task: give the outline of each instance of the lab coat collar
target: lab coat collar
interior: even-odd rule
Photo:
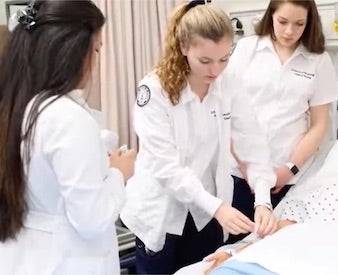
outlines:
[[[274,51],[274,47],[272,42],[270,36],[263,36],[265,37],[261,37],[258,39],[256,51],[260,51],[266,48],[270,49],[270,50]]]
[[[73,99],[77,101],[79,99],[83,98],[84,92],[84,90],[80,89],[75,89],[71,91],[68,93],[68,97],[69,96]]]
[[[275,50],[270,36],[265,36],[263,37],[262,37],[258,40],[257,51],[260,51],[266,48],[270,49],[271,51],[275,52]],[[302,55],[306,58],[313,59],[314,57],[314,55],[307,50],[305,46],[302,43],[298,45],[298,46],[293,54],[293,58],[294,57],[298,55]]]
[[[213,83],[212,82],[209,88],[209,93],[219,98],[221,98],[222,94],[221,86],[222,76],[223,74],[221,73]]]
[[[315,55],[307,50],[305,46],[301,43],[296,49],[293,55],[293,56],[302,55],[304,55],[302,56],[308,59],[314,59],[315,57]]]
[[[105,127],[104,118],[102,112],[98,110],[94,109],[91,108],[88,104],[86,100],[86,93],[84,90],[78,89],[76,89],[67,94],[67,95],[69,98],[78,104],[86,110],[88,111],[88,112],[94,119],[103,130]]]
[[[187,84],[185,88],[183,90],[181,95],[181,99],[180,99],[182,103],[183,104],[184,104],[188,103],[194,99],[195,95],[192,91],[188,82],[187,83]]]
[[[217,97],[221,98],[221,74],[215,81],[211,83],[209,87],[208,94],[213,95]],[[196,97],[196,94],[192,91],[190,86],[188,82],[185,88],[183,90],[181,96],[181,102],[184,104],[188,103]]]
[[[85,93],[84,90],[80,89],[75,89],[73,90],[66,95],[68,96],[82,106],[87,107],[87,103],[84,97]]]

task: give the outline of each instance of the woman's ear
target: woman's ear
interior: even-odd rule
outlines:
[[[188,51],[188,47],[187,47],[182,43],[180,43],[180,47],[181,51],[184,56],[187,56]]]
[[[98,33],[94,34],[94,38],[93,36],[94,41],[93,45],[94,49],[97,53],[99,52],[102,45],[102,33],[101,29]]]

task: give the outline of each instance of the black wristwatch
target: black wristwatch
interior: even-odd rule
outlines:
[[[299,171],[298,167],[293,163],[292,162],[288,162],[284,165],[286,165],[292,173],[294,175],[296,175]]]

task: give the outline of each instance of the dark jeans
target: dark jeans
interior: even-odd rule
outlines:
[[[239,210],[248,217],[252,220],[254,220],[254,194],[252,194],[249,186],[245,180],[241,178],[235,177],[237,176],[232,176],[234,180],[234,190],[232,206]],[[273,208],[275,208],[288,191],[292,185],[287,185],[282,188],[280,192],[276,194],[271,194],[271,201]],[[241,240],[249,234],[244,234],[234,235],[230,234],[226,244],[231,244]]]
[[[206,256],[214,251],[223,244],[223,232],[221,227],[215,219],[212,219],[199,233],[197,230],[191,214],[189,212],[182,235],[182,236],[167,234],[165,244],[162,250],[155,253],[151,251],[146,252],[144,244],[140,239],[136,238],[136,270],[137,274],[172,274],[182,267],[202,260]]]

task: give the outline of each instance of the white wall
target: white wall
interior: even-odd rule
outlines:
[[[6,24],[6,20],[5,5],[5,1],[7,0],[0,0],[0,25],[4,25]]]
[[[265,9],[270,1],[271,0],[212,0],[212,3],[222,8],[228,13],[236,11],[244,11],[260,9]],[[316,0],[317,5],[318,4],[326,3],[330,3],[337,2],[334,0]]]
[[[228,12],[252,10],[258,9],[262,9],[266,8],[269,2],[269,0],[213,0],[212,2],[216,5],[222,8]],[[7,0],[0,0],[0,25],[2,25],[6,24],[5,5],[5,1]],[[318,4],[325,3],[329,3],[336,2],[333,0],[316,0],[317,5]]]
[[[271,0],[213,0],[213,4],[217,5],[223,9],[228,13],[232,14],[232,18],[237,11],[236,17],[240,19],[243,25],[243,29],[246,35],[254,33],[253,26],[252,22],[261,16],[263,11],[266,9],[270,1]],[[337,18],[337,11],[334,3],[337,3],[338,0],[316,0],[316,3],[319,5],[318,8],[322,23],[324,34],[327,41],[326,45],[327,49],[334,50],[337,54],[337,59],[336,61],[338,66],[338,32],[333,28],[333,24]],[[259,13],[251,12],[249,11],[254,11],[261,10]],[[321,4],[331,4],[322,6]],[[337,75],[338,73],[338,67],[337,68]]]
[[[245,11],[255,9],[262,9],[266,8],[269,2],[269,0],[212,0],[212,3],[222,8],[228,13],[236,11]]]

